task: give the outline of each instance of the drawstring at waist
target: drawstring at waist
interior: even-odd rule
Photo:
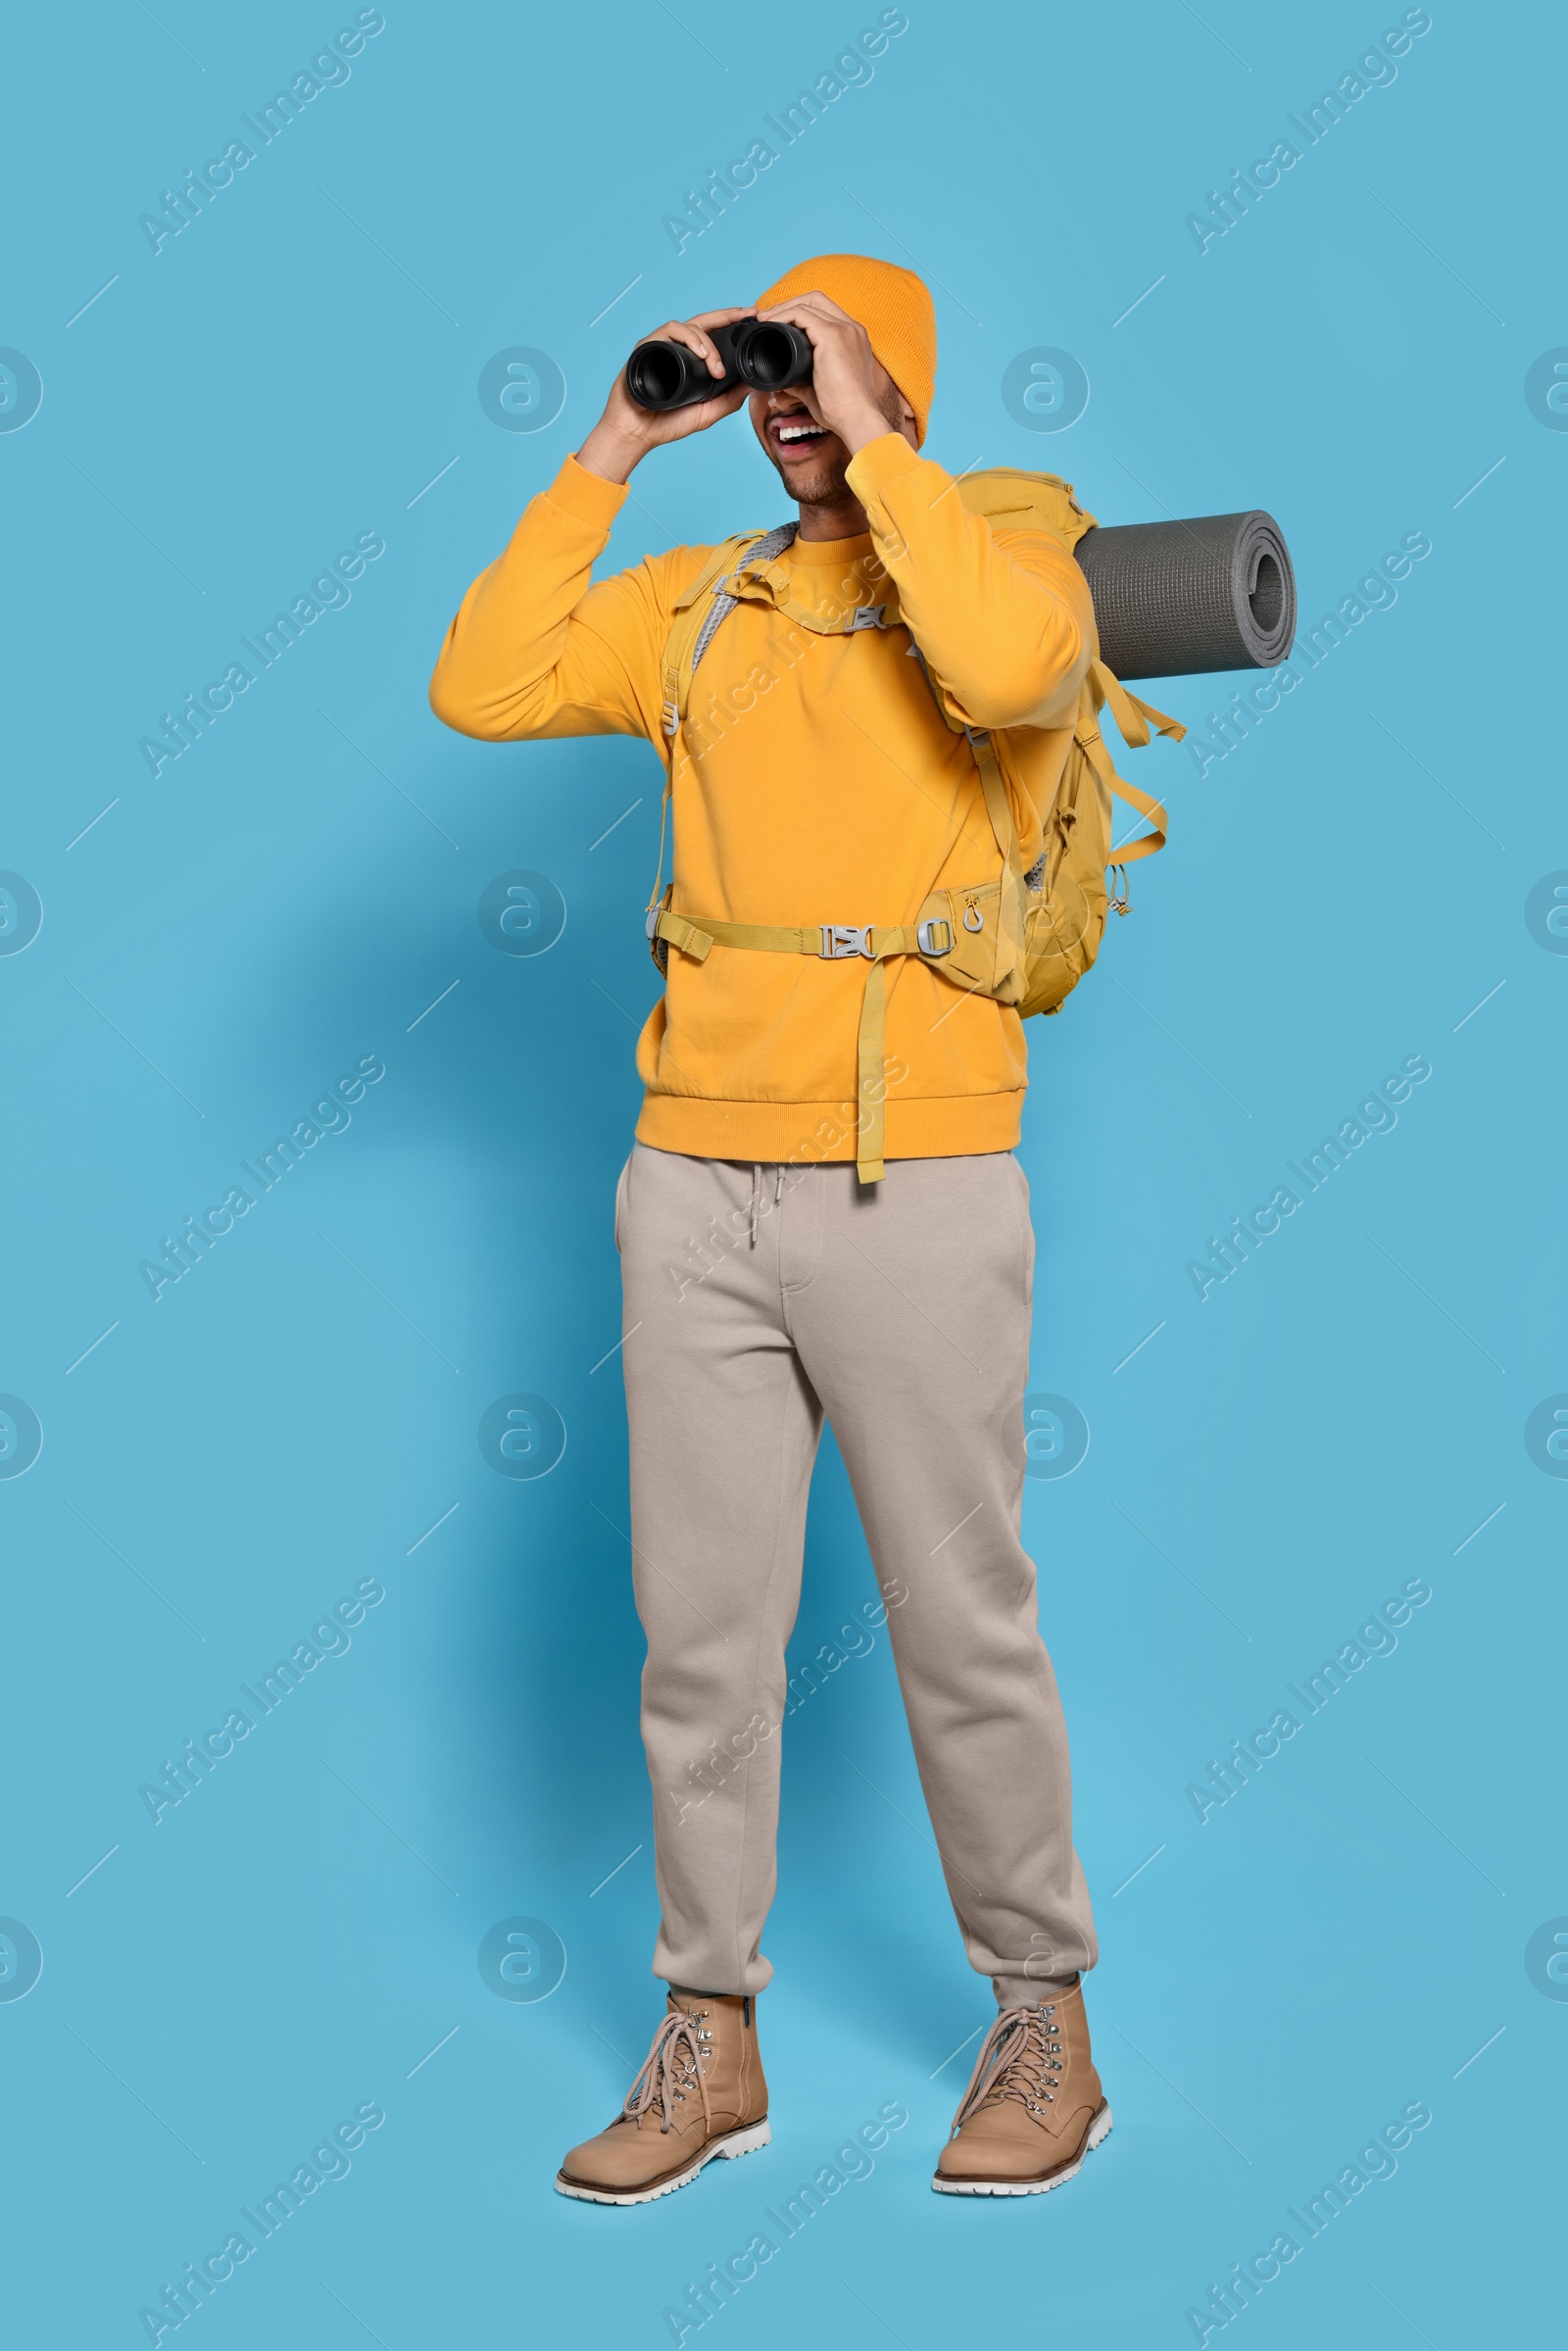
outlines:
[[[764,1163],[753,1163],[753,1178],[749,1213],[749,1246],[755,1249],[760,1215]],[[785,1163],[777,1163],[773,1202],[775,1208],[781,1203],[785,1173]]]

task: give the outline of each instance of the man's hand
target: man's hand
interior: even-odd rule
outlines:
[[[577,453],[577,462],[587,469],[612,482],[625,484],[632,469],[650,450],[706,429],[738,410],[748,396],[744,384],[721,396],[662,413],[646,411],[630,398],[622,371],[616,377],[602,416]],[[702,314],[688,321],[669,321],[639,340],[662,339],[683,345],[703,360],[716,381],[723,381],[724,367],[706,329],[728,325],[753,314],[749,306]]]
[[[791,323],[807,335],[814,350],[811,382],[792,388],[817,422],[837,436],[853,456],[868,443],[894,429],[876,399],[879,369],[864,328],[825,295],[813,290],[757,314],[760,319]]]

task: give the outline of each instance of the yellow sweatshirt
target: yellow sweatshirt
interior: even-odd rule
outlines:
[[[719,626],[697,671],[672,768],[675,912],[768,925],[909,924],[930,891],[995,881],[1002,867],[969,744],[944,722],[910,642],[916,642],[955,717],[984,729],[1051,729],[1022,763],[998,740],[1026,867],[1040,855],[1042,806],[1058,779],[1094,640],[1088,586],[1069,552],[1046,533],[998,527],[965,510],[950,476],[892,432],[860,450],[847,475],[871,523],[868,535],[832,542],[796,542]],[[435,714],[464,733],[499,742],[607,733],[644,735],[665,759],[661,661],[677,603],[712,551],[681,546],[592,586],[589,575],[627,493],[567,459],[553,485],[529,504],[506,552],[470,586],[444,644],[429,690]],[[663,1151],[746,1161],[856,1157],[857,1035],[868,964],[715,947],[701,964],[671,948],[665,991],[640,1036],[636,1060],[646,1088],[637,1138]],[[930,965],[906,955],[887,965],[886,1156],[941,1156],[1009,1150],[1016,1143],[1027,1071],[1022,1026],[1015,1010],[955,987]],[[774,607],[774,597],[828,614],[882,604],[893,624],[816,635]]]

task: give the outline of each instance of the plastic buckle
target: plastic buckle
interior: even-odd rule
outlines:
[[[930,956],[941,956],[950,953],[953,945],[951,924],[945,919],[929,919],[919,924],[917,931],[917,943],[921,954]],[[941,944],[937,944],[937,933],[942,934]]]
[[[873,959],[872,926],[825,925],[820,926],[822,942],[821,955],[825,959],[844,959],[858,955]]]
[[[666,701],[662,707],[662,730],[668,736],[673,737],[677,730],[679,719],[678,710],[674,703]]]
[[[888,608],[884,605],[855,608],[849,626],[851,632],[867,628],[882,628],[885,624],[885,616]]]
[[[657,904],[648,909],[645,924],[645,936],[650,942],[655,938],[660,915],[663,908]]]

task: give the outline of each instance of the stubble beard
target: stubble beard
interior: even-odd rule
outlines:
[[[816,471],[790,479],[770,441],[764,439],[764,448],[788,495],[802,508],[832,508],[853,500],[854,494],[847,484],[847,470],[852,459],[834,436],[835,457],[824,455]],[[891,431],[902,431],[902,410],[896,392],[877,402]]]
[[[818,469],[802,478],[798,472],[793,482],[775,457],[775,468],[788,495],[803,508],[827,508],[843,504],[853,496],[847,485],[848,455],[842,452],[835,460],[822,462]]]

